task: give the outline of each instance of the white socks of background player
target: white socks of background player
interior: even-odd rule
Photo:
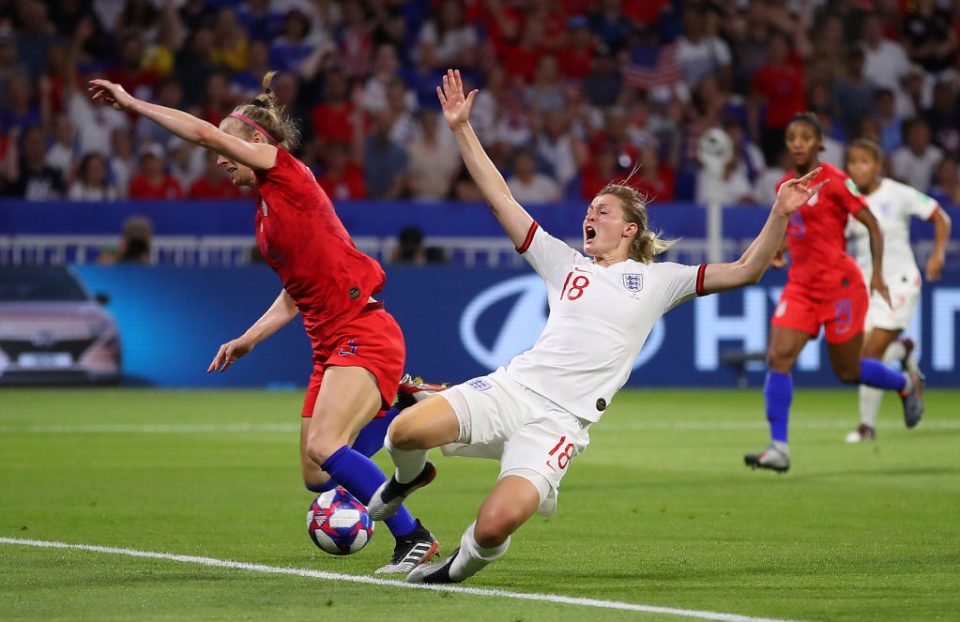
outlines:
[[[384,446],[390,454],[396,467],[394,478],[400,483],[408,483],[414,480],[421,472],[425,466],[427,454],[427,450],[404,450],[394,447],[390,441],[389,432],[384,440]]]
[[[449,569],[449,577],[458,583],[472,576],[504,554],[510,546],[510,536],[500,546],[489,548],[481,547],[476,541],[474,535],[475,521],[466,530],[461,539],[460,548]]]
[[[861,424],[876,428],[877,419],[884,392],[882,389],[878,389],[864,385],[860,385],[859,390],[860,418]],[[882,361],[887,364],[904,358],[906,352],[904,344],[899,340],[895,340],[885,350]],[[909,389],[910,380],[909,375],[907,379]]]

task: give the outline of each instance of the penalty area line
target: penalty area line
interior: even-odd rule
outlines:
[[[380,579],[373,577],[288,567],[282,567],[232,561],[199,556],[181,555],[132,549],[39,540],[0,537],[0,544],[40,548],[74,550],[139,558],[156,559],[203,566],[269,574],[286,575],[330,581],[350,582],[362,584],[453,593],[485,597],[494,597],[517,600],[537,601],[585,607],[649,613],[725,622],[791,622],[786,620],[698,610],[645,605],[625,602],[547,594],[516,592],[494,589],[476,588],[457,585],[416,585],[397,580]]]

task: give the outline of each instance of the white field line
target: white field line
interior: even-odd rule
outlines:
[[[287,433],[300,431],[299,423],[178,423],[174,424],[40,424],[16,426],[12,425],[0,425],[0,434],[179,434],[210,433]],[[769,424],[759,415],[757,421],[666,420],[652,421],[615,419],[598,424],[605,430],[669,431],[674,430],[726,431],[747,430],[766,430]],[[855,425],[856,419],[847,420],[801,420],[791,422],[791,429],[832,430],[845,430]],[[920,425],[922,429],[960,430],[960,420],[925,421]],[[903,426],[898,420],[885,423],[880,421],[878,427],[882,429],[896,429]]]
[[[475,596],[546,602],[586,607],[668,615],[726,622],[790,622],[785,620],[706,611],[644,605],[624,602],[546,594],[515,592],[503,590],[475,588],[453,585],[413,585],[397,580],[388,580],[367,576],[353,575],[306,569],[237,562],[206,557],[181,555],[130,549],[37,540],[0,537],[0,544],[45,548],[75,550],[140,558],[157,559],[204,566],[270,574],[290,575],[327,581],[349,582],[388,587],[450,592]]]

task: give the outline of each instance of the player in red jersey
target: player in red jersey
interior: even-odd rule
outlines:
[[[766,413],[771,433],[771,444],[760,453],[744,455],[747,466],[785,472],[791,467],[787,433],[793,391],[791,370],[803,347],[824,328],[831,364],[839,380],[849,384],[862,384],[900,392],[908,418],[922,416],[921,377],[914,373],[901,373],[887,367],[878,359],[861,358],[865,317],[869,306],[869,295],[860,270],[853,258],[846,253],[845,230],[849,214],[865,225],[869,232],[873,269],[870,287],[889,302],[889,295],[882,274],[883,238],[877,221],[852,181],[837,167],[817,161],[823,142],[822,130],[814,114],[801,113],[794,116],[786,129],[786,143],[796,168],[777,185],[821,167],[821,172],[814,182],[830,181],[792,216],[785,237],[792,260],[787,282],[772,318],[768,350],[768,371],[764,389]],[[772,265],[785,264],[781,258]]]
[[[339,484],[365,504],[385,479],[381,470],[363,453],[352,448],[379,413],[390,406],[401,378],[405,352],[401,328],[373,297],[382,289],[386,277],[378,262],[357,250],[334,210],[333,205],[308,168],[289,153],[299,139],[297,128],[277,104],[270,90],[271,72],[263,80],[265,92],[248,104],[240,105],[217,127],[188,113],[142,101],[128,94],[120,85],[104,80],[90,81],[91,98],[148,118],[183,139],[219,153],[218,163],[237,186],[254,187],[259,193],[255,214],[256,236],[262,256],[283,282],[283,290],[270,308],[244,335],[221,346],[208,371],[223,370],[300,313],[313,346],[314,369],[302,412],[301,439],[301,466],[307,488],[316,492]],[[399,521],[386,523],[398,541],[392,561],[377,572],[406,573],[438,552],[438,542],[406,511]],[[378,425],[381,443],[386,425]]]

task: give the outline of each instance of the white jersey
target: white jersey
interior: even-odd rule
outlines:
[[[883,178],[878,188],[865,197],[871,211],[876,218],[884,237],[883,264],[884,280],[889,284],[894,282],[919,280],[920,274],[910,242],[910,217],[915,216],[927,220],[933,216],[939,206],[936,200],[909,186],[891,179]],[[872,275],[872,264],[868,229],[861,223],[851,217],[849,229],[855,244],[855,256],[868,284]]]
[[[516,382],[547,398],[578,417],[596,423],[628,378],[635,360],[658,319],[670,309],[702,292],[704,266],[689,266],[672,263],[644,263],[630,260],[602,267],[533,224],[523,246],[518,249],[544,281],[548,291],[549,313],[546,327],[532,348],[512,359],[506,369],[507,375]]]

